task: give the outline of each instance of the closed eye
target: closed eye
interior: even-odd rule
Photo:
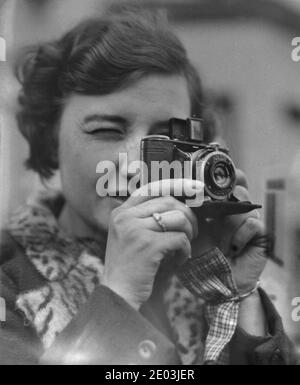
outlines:
[[[116,128],[108,128],[105,127],[101,128],[97,128],[85,131],[89,134],[102,133],[118,133],[122,134],[124,133],[123,130]]]
[[[122,140],[125,136],[126,135],[125,131],[119,128],[107,127],[99,127],[101,128],[96,128],[85,130],[86,134],[93,137],[105,140]]]
[[[128,121],[124,117],[115,115],[100,114],[96,113],[97,114],[91,114],[86,116],[80,124],[82,130],[87,134],[94,137],[103,139],[112,140],[120,140],[126,136],[126,132],[128,125]]]

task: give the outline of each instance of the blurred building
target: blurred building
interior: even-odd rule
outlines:
[[[300,64],[291,60],[291,39],[300,35],[300,0],[251,0],[167,0],[163,1],[139,0],[144,7],[162,7],[167,9],[172,23],[187,48],[189,55],[200,73],[211,103],[219,113],[221,125],[221,134],[228,145],[237,166],[245,171],[249,180],[249,187],[253,201],[263,204],[262,215],[270,230],[276,237],[276,246],[265,273],[263,285],[271,296],[282,315],[289,334],[300,342],[300,324],[291,320],[291,299],[300,295],[300,279],[299,272],[300,256],[292,251],[290,235],[292,231],[289,218],[294,206],[289,205],[290,189],[291,170],[296,154],[300,147]],[[120,1],[90,0],[6,0],[2,6],[7,13],[9,22],[6,20],[4,33],[9,43],[7,55],[8,62],[0,67],[5,73],[6,97],[2,91],[1,106],[5,121],[2,132],[2,204],[1,217],[6,218],[9,211],[40,185],[37,177],[24,169],[23,162],[26,157],[27,147],[17,130],[13,119],[15,108],[15,97],[18,87],[11,74],[11,63],[16,53],[25,45],[57,37],[82,18],[100,12],[113,3],[120,4]]]

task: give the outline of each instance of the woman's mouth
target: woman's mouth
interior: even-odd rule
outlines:
[[[128,198],[128,196],[116,196],[115,198],[122,201],[126,201]]]
[[[128,199],[130,195],[129,192],[116,192],[118,193],[114,196],[112,197],[119,201],[123,203]]]

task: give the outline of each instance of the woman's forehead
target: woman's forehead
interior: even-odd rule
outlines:
[[[100,114],[111,115],[119,115],[130,119],[141,115],[145,117],[150,117],[154,114],[161,119],[166,119],[173,116],[184,117],[190,114],[191,105],[186,80],[180,76],[173,76],[151,75],[138,81],[131,85],[123,89],[107,95],[96,95],[90,96],[74,94],[69,99],[66,105],[66,108],[71,116],[84,118],[88,116]]]

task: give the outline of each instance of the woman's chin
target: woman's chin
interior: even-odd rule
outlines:
[[[101,221],[101,222],[106,221],[106,223],[109,223],[109,221],[111,214],[113,210],[119,207],[125,202],[127,198],[125,197],[106,197],[101,199],[101,201],[98,201],[98,203],[95,211],[97,219]]]

